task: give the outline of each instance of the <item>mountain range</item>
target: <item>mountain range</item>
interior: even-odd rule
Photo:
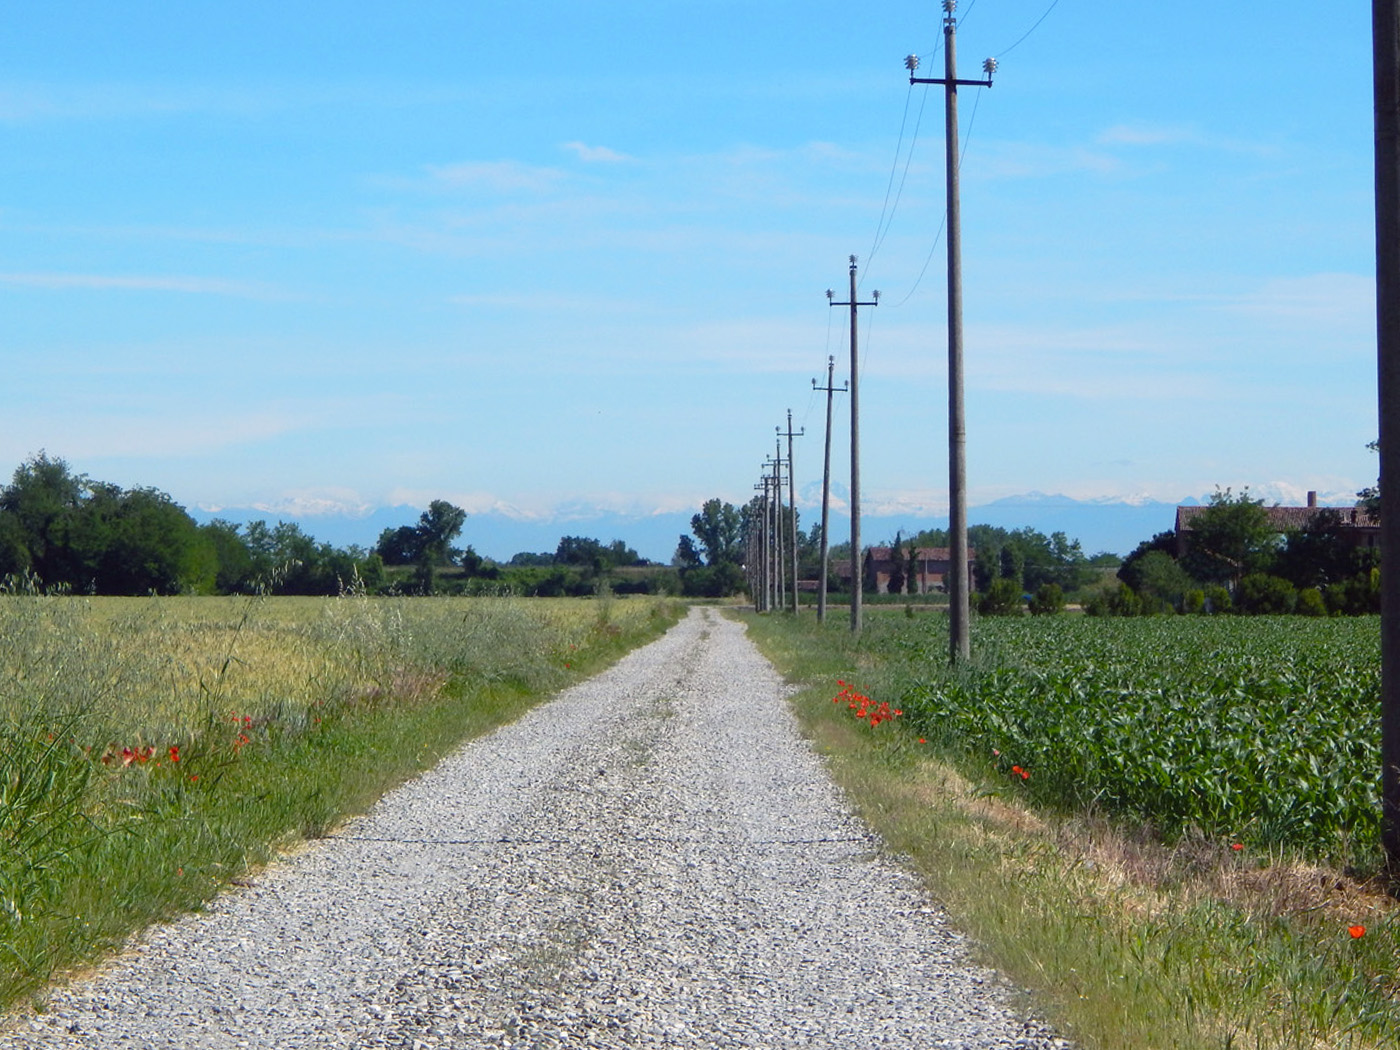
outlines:
[[[484,556],[505,562],[518,552],[554,552],[562,535],[587,536],[608,543],[618,538],[652,561],[669,562],[681,535],[690,533],[691,511],[647,514],[625,513],[575,506],[564,512],[528,518],[497,511],[470,513],[459,543]],[[987,524],[1009,529],[1028,527],[1047,534],[1059,531],[1080,542],[1086,555],[1107,552],[1124,555],[1144,540],[1173,527],[1177,504],[1153,500],[1079,500],[1066,496],[1031,492],[969,507],[968,524]],[[383,529],[416,523],[423,508],[401,505],[372,508],[323,507],[313,513],[301,508],[283,512],[267,507],[192,508],[190,514],[202,523],[217,518],[243,524],[253,520],[293,522],[318,540],[338,546],[373,547]],[[876,506],[862,514],[862,540],[865,545],[888,544],[898,531],[906,537],[923,529],[948,526],[948,515]],[[833,508],[830,526],[833,544],[849,539],[849,519]],[[804,506],[799,498],[799,521],[804,530],[820,517],[819,506]],[[1351,505],[1345,497],[1323,497],[1324,504]],[[1185,498],[1181,505],[1204,503],[1200,498]]]

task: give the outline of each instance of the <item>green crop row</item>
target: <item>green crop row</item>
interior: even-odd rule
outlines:
[[[1092,809],[1152,825],[1169,840],[1190,832],[1352,864],[1375,856],[1379,833],[1379,640],[1377,619],[1179,618],[1116,621],[1049,617],[1019,620],[981,619],[975,626],[976,665],[955,673],[946,669],[946,635],[933,619],[889,627],[894,635],[876,644],[902,656],[896,680],[904,713],[927,740],[1008,773],[1016,766],[1015,789],[1064,810]]]

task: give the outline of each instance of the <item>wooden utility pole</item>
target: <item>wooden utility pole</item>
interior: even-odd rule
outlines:
[[[988,58],[984,64],[985,80],[958,80],[956,73],[956,0],[944,0],[945,78],[925,79],[913,76],[919,62],[915,54],[906,59],[911,84],[939,84],[945,87],[947,211],[946,218],[948,267],[948,345],[950,544],[950,660],[954,663],[967,661],[970,656],[969,588],[965,459],[966,434],[964,400],[959,167],[957,89],[960,85],[991,87],[996,60]]]
[[[749,576],[756,612],[767,612],[766,522],[767,510],[767,485],[765,477],[753,486],[756,492],[762,493],[751,506],[753,511],[750,516],[749,527]]]
[[[818,387],[816,378],[812,379],[813,391],[822,390],[828,394],[827,401],[824,461],[822,491],[822,512],[820,540],[818,598],[817,616],[818,622],[825,623],[826,611],[829,540],[828,528],[829,520],[830,468],[833,401],[837,388],[833,387],[834,369],[834,356],[828,356],[828,379],[825,387]],[[849,386],[844,382],[840,392],[846,392]]]
[[[786,598],[783,531],[782,473],[781,442],[780,438],[775,438],[777,453],[769,464],[772,469],[771,481],[774,495],[773,504],[773,555],[774,607],[781,612],[785,605]]]
[[[793,454],[793,437],[805,436],[805,427],[796,432],[791,431],[792,411],[787,409],[787,430],[785,434],[779,429],[779,435],[787,437],[788,445],[787,463],[789,487],[789,507],[791,515],[790,533],[792,602],[792,610],[795,616],[800,610],[798,580],[799,573],[797,512],[795,501],[795,472]]]
[[[1373,23],[1378,370],[1382,621],[1381,632],[1382,839],[1392,886],[1400,891],[1400,0],[1372,0]]]
[[[862,629],[862,593],[860,515],[859,401],[858,392],[859,361],[858,356],[858,308],[862,306],[878,306],[879,291],[872,292],[872,302],[859,302],[857,298],[857,258],[852,254],[849,258],[849,300],[845,302],[833,301],[833,291],[826,290],[830,306],[848,306],[850,310],[850,367],[849,390],[851,398],[851,436],[850,445],[851,467],[850,502],[851,530],[851,629],[854,634]]]

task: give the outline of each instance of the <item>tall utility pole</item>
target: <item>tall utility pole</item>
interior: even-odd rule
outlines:
[[[788,452],[787,461],[789,485],[789,506],[791,514],[790,536],[791,562],[792,603],[794,616],[800,611],[799,600],[798,577],[799,573],[797,515],[795,500],[795,472],[793,456],[793,437],[805,436],[805,427],[796,432],[791,431],[792,411],[787,409],[787,430],[784,436],[779,427],[779,434],[788,438]]]
[[[784,460],[782,454],[781,427],[775,427],[775,456],[773,461],[776,508],[775,532],[777,556],[777,607],[779,611],[785,610],[787,598],[787,539],[785,535],[785,518],[782,489]]]
[[[754,597],[756,612],[767,612],[766,520],[767,512],[767,483],[765,477],[753,486],[755,491],[762,493],[751,506],[754,510],[750,517],[749,542],[750,584]]]
[[[851,527],[851,629],[854,634],[862,629],[862,597],[860,511],[859,405],[858,390],[859,361],[858,356],[858,306],[878,306],[879,292],[874,290],[871,302],[858,302],[857,297],[857,258],[853,254],[849,258],[849,300],[845,302],[833,301],[833,291],[826,290],[830,306],[848,306],[850,310],[850,355],[851,437],[850,444],[851,466],[850,503]]]
[[[1372,0],[1373,21],[1378,362],[1382,621],[1381,632],[1382,839],[1392,886],[1400,891],[1400,0]]]
[[[956,73],[956,0],[943,0],[945,47],[945,78],[927,79],[914,77],[919,58],[911,54],[906,60],[911,83],[938,84],[945,86],[947,209],[948,299],[949,476],[950,502],[950,658],[953,664],[970,658],[969,589],[965,459],[966,440],[962,338],[962,302],[957,88],[961,85],[991,87],[996,61],[989,58],[984,63],[985,80],[958,80]]]
[[[828,379],[826,387],[818,387],[816,378],[812,379],[813,391],[822,390],[828,394],[827,402],[822,497],[822,509],[819,562],[818,604],[817,615],[819,623],[825,623],[826,609],[829,539],[828,533],[829,511],[831,441],[833,400],[837,388],[833,387],[834,369],[834,356],[828,356]],[[844,382],[840,392],[846,392],[848,386]]]
[[[785,589],[783,563],[784,552],[782,534],[782,491],[781,458],[778,456],[764,464],[772,470],[769,478],[773,494],[772,505],[771,532],[771,555],[772,583],[774,599],[772,608],[782,612],[785,602]],[[776,446],[780,447],[780,442],[775,441]]]

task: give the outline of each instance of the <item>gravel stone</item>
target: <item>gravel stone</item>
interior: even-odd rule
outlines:
[[[1041,1023],[1016,1013],[1014,991],[994,973],[970,963],[964,940],[849,807],[801,736],[784,701],[789,689],[734,622],[698,607],[666,636],[489,736],[470,743],[333,835],[294,853],[214,901],[208,911],[148,930],[95,976],[53,990],[43,1014],[13,1016],[0,1024],[0,1050],[27,1048],[615,1048],[926,1048],[1046,1050],[1070,1046]]]

